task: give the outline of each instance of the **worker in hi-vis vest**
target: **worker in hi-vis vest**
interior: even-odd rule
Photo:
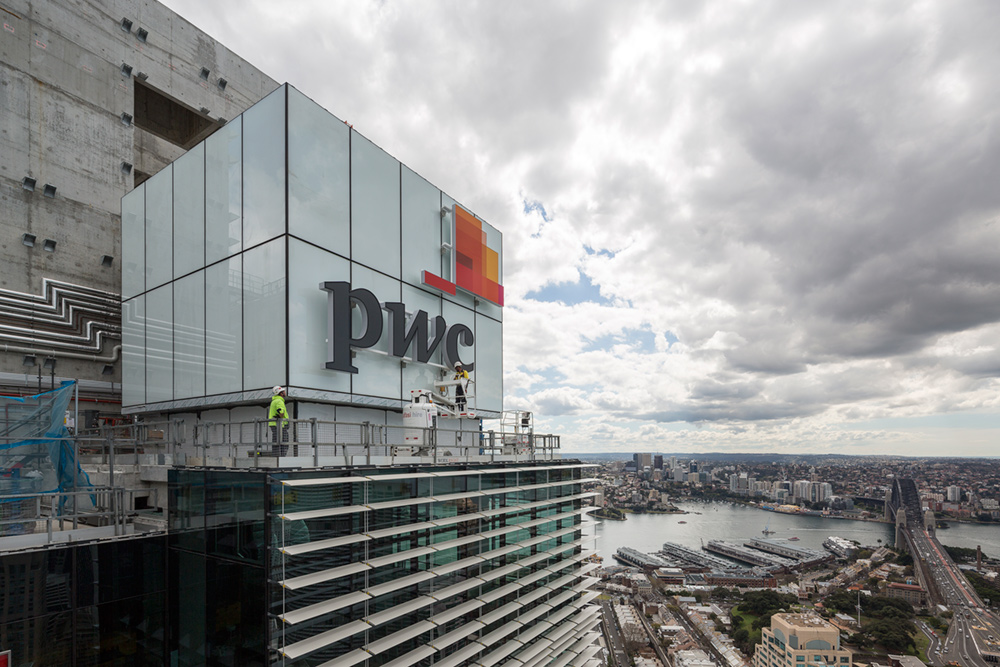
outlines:
[[[284,456],[287,454],[288,444],[278,444],[278,431],[280,422],[281,438],[281,443],[288,443],[288,431],[289,423],[287,419],[288,415],[285,403],[286,390],[280,386],[274,386],[272,392],[272,397],[269,409],[269,426],[271,431],[272,443],[275,443],[273,450],[274,456]]]
[[[459,412],[465,412],[466,403],[465,384],[461,383],[456,386],[456,404]],[[469,377],[468,372],[463,369],[461,362],[454,362],[455,373],[453,379],[463,381],[467,384]]]

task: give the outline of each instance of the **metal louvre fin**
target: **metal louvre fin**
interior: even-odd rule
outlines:
[[[368,644],[366,648],[372,655],[378,654],[435,628],[434,624],[427,621],[421,621],[416,623]]]
[[[523,626],[522,624],[515,620],[507,623],[495,630],[477,640],[481,644],[487,647],[497,643],[500,640],[508,636]]]
[[[417,663],[435,653],[435,649],[425,645],[417,648],[396,659],[382,665],[382,667],[408,667]]]
[[[362,534],[358,534],[298,544],[281,548],[280,551],[286,555],[297,555],[335,547],[348,545],[369,540],[369,536]]]
[[[294,590],[307,586],[335,579],[371,569],[372,567],[364,563],[353,563],[347,565],[279,581],[280,586]]]
[[[361,619],[291,644],[282,648],[281,654],[292,660],[335,643],[365,630],[371,626]]]
[[[480,621],[471,621],[450,632],[429,641],[427,644],[439,651],[463,639],[485,627]]]
[[[432,604],[436,601],[429,596],[421,596],[414,599],[384,610],[371,614],[365,618],[372,626],[376,626],[412,612]]]
[[[362,591],[356,591],[328,600],[303,607],[279,616],[284,622],[290,625],[302,622],[333,611],[370,599],[371,595]]]

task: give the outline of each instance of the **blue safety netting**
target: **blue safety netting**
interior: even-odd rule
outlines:
[[[22,508],[28,510],[25,494],[49,493],[88,489],[91,485],[88,476],[79,466],[65,422],[68,407],[76,389],[76,382],[65,382],[57,389],[30,397],[0,397],[0,517],[8,520],[16,519]],[[31,531],[28,525],[7,524],[0,524],[0,534]],[[63,495],[59,501],[57,511],[63,514],[67,498]]]

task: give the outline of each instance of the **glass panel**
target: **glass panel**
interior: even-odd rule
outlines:
[[[173,275],[171,246],[172,242],[172,166],[168,166],[145,182],[146,190],[145,228],[146,268],[146,289],[151,289],[170,281]]]
[[[206,327],[206,391],[207,395],[240,391],[242,387],[242,287],[241,255],[208,267],[205,272]]]
[[[123,323],[122,339],[123,347],[123,405],[130,406],[145,403],[145,296],[138,296],[124,303],[122,315]]]
[[[144,291],[145,279],[145,251],[144,247],[145,231],[144,226],[145,182],[123,198],[122,205],[122,298],[127,299]]]
[[[427,364],[417,363],[408,363],[402,371],[402,391],[404,399],[409,399],[410,391],[417,389],[432,389],[435,381],[439,378],[442,371],[444,342],[442,338]],[[415,313],[420,310],[426,311],[428,316],[429,334],[429,341],[433,341],[434,337],[433,323],[435,317],[441,314],[441,298],[404,284],[402,287],[403,301],[409,313]],[[407,357],[415,358],[416,352],[416,340],[407,352]]]
[[[394,277],[400,276],[400,166],[397,161],[357,132],[352,131],[351,158],[352,260],[358,262]]]
[[[243,114],[244,131],[243,135],[244,223],[244,248],[248,248],[285,233],[285,176],[286,166],[285,143],[285,96],[286,86],[282,86],[252,107]]]
[[[422,274],[424,270],[444,278],[440,268],[442,260],[442,242],[440,232],[441,222],[440,190],[403,165],[402,169],[401,186],[402,205],[401,232],[402,243],[406,250],[402,257],[402,280],[413,285],[422,285]]]
[[[384,311],[380,311],[377,316],[382,318],[383,324],[382,336],[372,348],[358,350],[353,362],[360,372],[353,375],[352,385],[353,393],[393,399],[401,399],[401,364],[399,358],[388,356],[389,345],[388,318],[384,316]],[[354,289],[362,288],[370,290],[380,302],[400,301],[400,283],[394,279],[354,264],[352,285]],[[362,308],[354,308],[352,312],[352,335],[356,338],[362,335],[361,324]]]
[[[285,298],[285,243],[283,239],[279,239],[244,253],[243,295],[244,301],[243,325],[244,347],[244,389],[248,390],[265,388],[286,383],[286,356],[285,333],[286,321]]]
[[[178,399],[205,396],[205,271],[199,272],[173,282],[174,298],[174,398]]]
[[[503,265],[502,242],[502,235],[498,230],[487,223],[483,221],[482,226],[486,236],[486,241],[489,248],[497,252],[497,258],[496,256],[498,281],[501,286],[503,285]],[[476,306],[476,310],[497,320],[502,320],[503,307],[484,299],[480,299],[480,303]]]
[[[474,387],[476,399],[475,404],[478,410],[502,411],[502,375],[503,371],[502,328],[501,323],[477,313],[475,334],[476,338],[475,353]]]
[[[238,117],[225,125],[208,138],[205,143],[206,158],[205,163],[206,223],[205,227],[206,241],[206,263],[212,263],[236,253],[242,249],[242,118]]]
[[[146,293],[146,402],[150,403],[173,400],[173,360],[172,287],[167,285]]]
[[[173,242],[174,260],[174,278],[179,277],[203,267],[205,259],[205,181],[204,176],[205,146],[202,142],[174,162],[174,179],[173,194],[174,216]]]
[[[288,176],[290,233],[345,256],[350,254],[349,237],[349,203],[350,197],[349,130],[348,126],[294,88],[289,88]]]
[[[454,213],[454,207],[456,203],[453,199],[442,193],[441,200],[442,211],[448,209],[448,214],[441,218],[440,226],[442,247],[447,246],[449,250],[441,254],[440,262],[441,270],[441,277],[447,280],[454,282],[454,262],[455,258],[454,249],[455,240],[454,235],[455,222]]]
[[[318,288],[319,284],[325,281],[350,281],[350,267],[347,260],[291,238],[289,250],[290,263],[289,324],[290,385],[335,391],[350,392],[350,374],[328,369],[324,365],[328,361],[327,338],[328,334],[327,311],[328,293]]]

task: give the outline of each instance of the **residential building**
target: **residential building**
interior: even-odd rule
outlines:
[[[840,629],[813,613],[780,613],[772,616],[770,626],[762,629],[761,643],[757,646],[752,659],[752,667],[827,667],[852,665],[852,653],[848,650],[840,648]]]

